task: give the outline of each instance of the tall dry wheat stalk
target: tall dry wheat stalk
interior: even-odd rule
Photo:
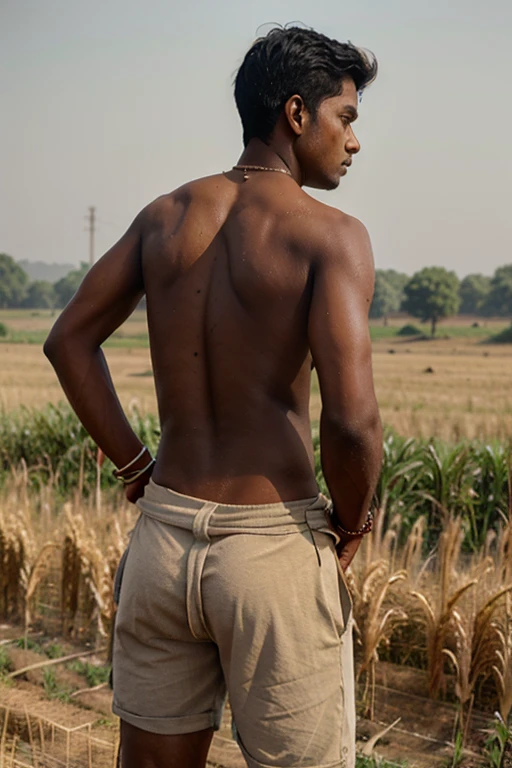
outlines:
[[[501,622],[496,628],[495,662],[492,669],[498,693],[499,709],[503,720],[507,723],[512,710],[512,593],[507,590],[501,616]],[[509,517],[498,539],[496,563],[496,571],[497,581],[505,585],[512,585],[512,513],[509,509]]]
[[[30,556],[30,544],[27,528],[22,517],[4,513],[0,510],[0,614],[8,619],[20,617],[24,613],[25,603],[25,596],[28,568],[28,563]]]
[[[512,584],[495,590],[491,584],[486,584],[487,579],[477,578],[478,588],[467,594],[458,609],[453,611],[453,628],[455,639],[455,646],[452,650],[446,647],[441,650],[453,663],[456,673],[456,683],[455,692],[460,703],[459,714],[460,728],[465,738],[476,691],[477,684],[489,678],[497,667],[496,662],[500,662],[500,640],[502,635],[499,614],[505,598],[512,590]]]
[[[404,624],[408,641],[418,649],[425,643],[430,696],[436,696],[445,684],[445,670],[451,665],[455,673],[455,693],[459,701],[459,727],[466,733],[474,702],[484,684],[493,679],[500,712],[505,722],[512,709],[512,602],[511,527],[509,523],[488,537],[480,553],[470,558],[461,551],[463,533],[461,520],[448,518],[436,550],[426,557],[422,556],[425,521],[422,517],[415,522],[403,547],[397,547],[401,522],[395,515],[387,530],[378,525],[365,543],[363,553],[349,573],[348,581],[354,598],[354,612],[361,657],[359,675],[365,674],[364,699],[367,713],[373,713],[375,670],[379,647],[391,646],[397,624]]]
[[[70,634],[76,636],[79,628],[86,631],[93,627],[98,639],[105,638],[114,612],[113,593],[113,578],[125,544],[118,521],[114,521],[113,529],[110,541],[105,550],[99,546],[94,528],[88,527],[81,512],[70,505],[64,507],[67,530],[62,551],[62,583],[61,588],[62,628],[63,634]],[[82,614],[80,624],[76,623],[79,610]]]
[[[434,578],[435,588],[428,591],[412,590],[410,595],[417,600],[423,612],[423,618],[426,635],[429,679],[429,695],[436,696],[443,681],[444,657],[443,652],[447,645],[448,638],[453,629],[455,607],[464,594],[476,584],[478,580],[459,573],[457,568],[460,555],[463,533],[460,519],[449,519],[440,537],[439,551]]]
[[[504,622],[504,629],[496,627],[496,638],[495,661],[492,668],[498,694],[499,706],[499,710],[502,718],[507,724],[512,708],[512,601],[508,593],[506,607],[506,618]]]
[[[382,608],[388,592],[395,583],[406,578],[406,573],[402,571],[389,575],[389,563],[382,559],[372,562],[366,569],[358,571],[349,571],[347,578],[353,601],[355,631],[362,650],[362,657],[357,673],[357,679],[364,675],[365,683],[363,695],[363,703],[365,714],[373,720],[375,695],[375,666],[378,660],[378,646],[388,639],[397,623],[405,621],[408,617],[403,610],[395,607]]]
[[[48,620],[48,609],[53,616],[59,613],[61,630],[64,635],[95,637],[98,641],[107,635],[114,608],[113,601],[113,579],[119,560],[127,542],[127,532],[132,527],[137,515],[135,508],[123,502],[113,508],[111,502],[98,507],[96,499],[83,500],[77,497],[59,510],[59,502],[53,491],[44,490],[33,493],[28,490],[28,483],[19,472],[14,472],[10,482],[0,495],[0,617],[24,623],[26,637],[32,624]]]

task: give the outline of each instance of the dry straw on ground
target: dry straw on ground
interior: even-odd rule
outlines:
[[[92,722],[70,727],[52,721],[45,717],[28,712],[26,708],[23,710],[0,706],[0,768],[116,768],[117,762],[118,738],[107,739],[104,734],[97,733],[92,726]]]

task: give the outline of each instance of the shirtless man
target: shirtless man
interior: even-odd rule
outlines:
[[[336,189],[360,147],[353,130],[361,90],[376,76],[376,61],[350,44],[339,43],[308,29],[275,29],[251,47],[236,77],[235,96],[244,129],[244,150],[234,169],[189,183],[147,205],[122,237],[93,267],[51,331],[44,348],[71,403],[90,435],[129,481],[125,495],[142,510],[132,538],[124,572],[114,651],[114,708],[121,718],[123,768],[202,768],[227,688],[243,753],[251,768],[305,766],[351,768],[354,764],[354,722],[349,600],[342,574],[359,547],[381,463],[382,432],[373,386],[368,316],[373,291],[374,269],[368,233],[359,221],[310,197],[302,188]],[[162,437],[154,465],[131,428],[118,401],[100,345],[127,319],[145,293]],[[323,470],[333,503],[328,524],[329,502],[317,493],[309,417],[310,374],[315,365],[322,399],[320,431]]]

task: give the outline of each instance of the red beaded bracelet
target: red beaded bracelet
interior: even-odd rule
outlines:
[[[336,531],[345,537],[357,537],[364,536],[372,531],[374,518],[373,511],[369,508],[366,520],[362,527],[356,531],[350,531],[343,528],[335,515],[334,507],[331,507],[329,514],[329,520]]]

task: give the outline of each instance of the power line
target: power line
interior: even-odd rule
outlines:
[[[122,229],[122,225],[117,222],[106,220],[101,217],[96,216],[96,225],[102,227],[100,226],[105,226],[110,227],[119,231],[123,230]]]
[[[94,245],[95,223],[95,216],[96,208],[92,205],[89,209],[88,223],[89,223],[88,229],[89,233],[89,264],[91,268],[94,263]]]

